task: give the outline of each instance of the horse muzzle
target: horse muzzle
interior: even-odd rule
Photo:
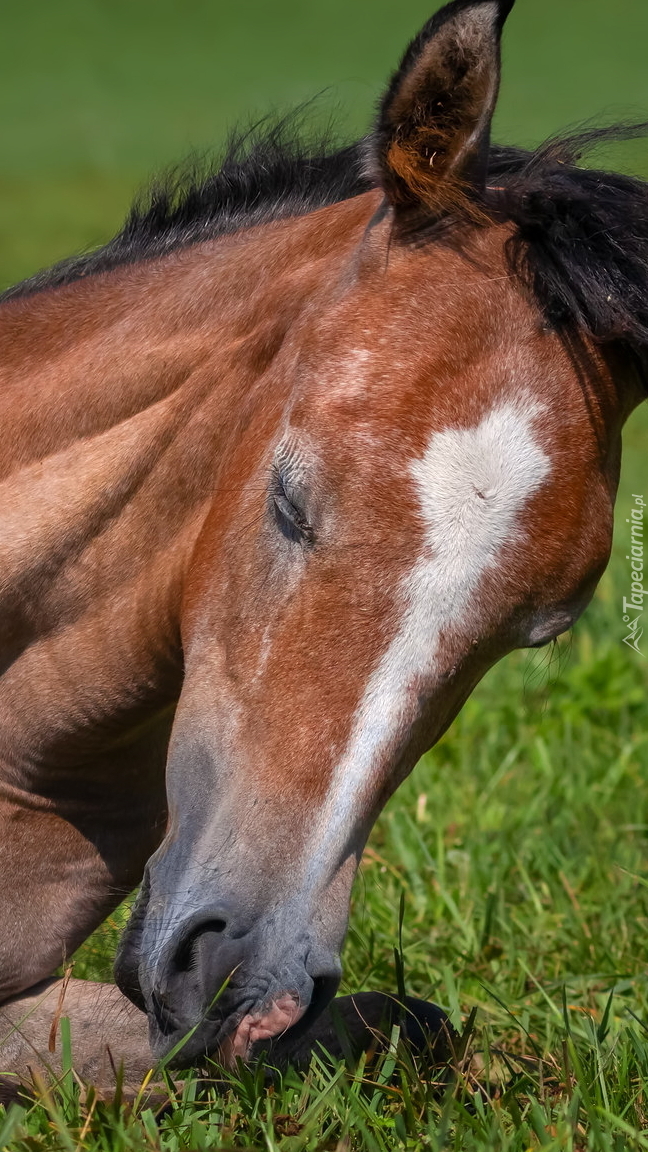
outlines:
[[[246,926],[222,906],[210,906],[176,923],[170,930],[142,907],[135,908],[132,925],[126,930],[116,962],[115,975],[122,992],[147,1012],[151,1047],[158,1060],[174,1050],[173,1063],[180,1066],[197,1063],[209,1055],[229,1064],[237,1058],[246,1059],[252,1045],[294,1029],[307,1029],[334,996],[340,980],[341,970],[338,950],[317,943],[308,928],[301,928],[295,910],[286,909]]]

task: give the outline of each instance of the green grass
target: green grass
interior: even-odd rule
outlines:
[[[354,893],[343,990],[397,989],[394,959],[401,895],[404,899],[403,960],[408,991],[444,1003],[458,1026],[476,1009],[470,1064],[462,1067],[445,1096],[420,1079],[401,1052],[382,1070],[328,1073],[315,1064],[306,1078],[290,1075],[270,1093],[249,1073],[223,1095],[200,1094],[194,1077],[169,1090],[174,1106],[162,1116],[146,1095],[134,1104],[100,1102],[67,1072],[59,1088],[29,1108],[0,1113],[0,1145],[15,1152],[225,1148],[366,1150],[396,1149],[644,1149],[648,1138],[648,662],[622,645],[621,599],[625,591],[626,518],[632,492],[647,491],[648,411],[644,408],[628,425],[614,560],[586,617],[554,653],[515,654],[489,673],[438,748],[425,757],[376,824]],[[44,263],[106,237],[117,227],[133,190],[151,170],[222,139],[226,127],[248,111],[292,104],[331,84],[322,107],[345,106],[349,131],[364,127],[377,92],[404,42],[429,13],[425,0],[340,2],[306,8],[292,0],[226,6],[211,0],[62,0],[5,5],[0,40],[0,281],[9,282]],[[507,36],[498,138],[528,141],[599,111],[648,113],[648,7],[633,0],[519,0]],[[75,974],[108,979],[122,911],[79,952]],[[629,157],[634,167],[648,172],[642,151]]]

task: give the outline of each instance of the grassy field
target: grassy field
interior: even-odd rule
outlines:
[[[98,1103],[67,1074],[58,1091],[30,1107],[0,1114],[0,1149],[116,1150],[230,1148],[300,1150],[481,1149],[648,1149],[648,660],[624,647],[621,602],[627,587],[625,558],[632,493],[648,494],[648,412],[645,408],[628,424],[614,557],[593,604],[570,638],[549,653],[516,653],[488,674],[440,745],[419,766],[389,805],[374,830],[354,893],[343,990],[397,989],[394,953],[403,898],[402,954],[407,990],[445,1005],[459,1029],[477,1008],[470,1043],[471,1058],[444,1093],[420,1078],[399,1050],[379,1069],[329,1073],[315,1063],[306,1079],[290,1075],[270,1093],[250,1074],[224,1094],[201,1097],[191,1076],[174,1090],[174,1108],[159,1116],[144,1098],[134,1106]],[[0,282],[8,282],[59,256],[106,238],[118,224],[134,187],[154,168],[220,141],[227,126],[249,111],[288,106],[326,87],[321,113],[343,105],[349,132],[364,127],[379,87],[404,43],[429,12],[422,0],[330,2],[308,12],[293,0],[227,6],[208,0],[58,0],[27,0],[0,13]],[[596,112],[648,115],[648,7],[633,0],[519,0],[507,36],[498,138],[527,142]],[[76,975],[109,979],[119,915],[87,943],[77,959]],[[623,160],[648,175],[648,153],[640,148]]]

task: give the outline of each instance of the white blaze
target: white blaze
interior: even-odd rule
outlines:
[[[411,690],[421,676],[433,669],[439,638],[445,628],[465,620],[483,572],[495,566],[503,546],[524,535],[521,513],[530,496],[540,487],[550,471],[550,461],[533,435],[532,420],[541,411],[535,403],[510,400],[497,405],[473,428],[451,428],[433,434],[423,458],[412,460],[408,470],[415,483],[421,515],[426,528],[424,545],[417,561],[403,581],[404,609],[399,629],[371,675],[355,716],[347,747],[334,772],[318,835],[322,852],[333,836],[338,843],[352,828],[359,795],[371,784],[373,766],[401,728],[411,721]]]

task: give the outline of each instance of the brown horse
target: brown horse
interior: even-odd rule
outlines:
[[[194,1025],[186,1058],[227,1044],[243,1056],[252,1043],[298,1023],[305,1030],[337,988],[351,883],[372,821],[419,756],[440,737],[486,669],[512,648],[544,644],[569,628],[585,607],[608,560],[623,421],[646,394],[648,331],[648,191],[641,181],[577,167],[579,141],[555,143],[533,154],[489,145],[490,125],[498,91],[500,34],[513,0],[456,0],[433,18],[410,45],[383,98],[374,132],[355,147],[309,155],[275,131],[242,154],[239,141],[220,171],[179,187],[159,187],[107,247],[17,285],[2,298],[0,654],[0,1000],[47,976],[140,879],[140,895],[117,961],[118,984],[148,1013],[154,1049],[162,1054]]]

